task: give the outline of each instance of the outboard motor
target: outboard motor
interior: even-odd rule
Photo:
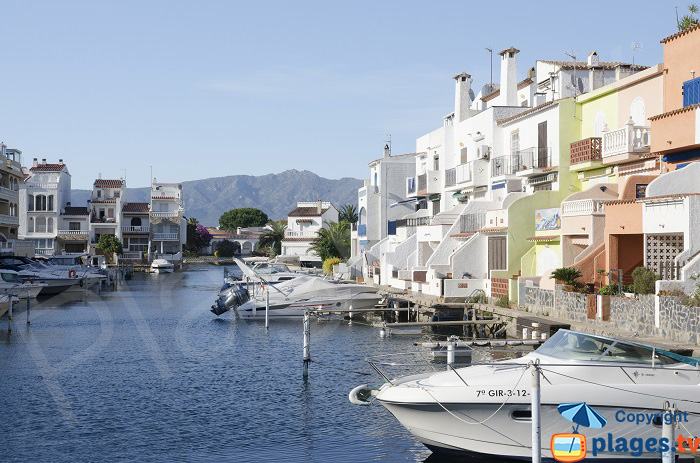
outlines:
[[[242,288],[231,291],[225,301],[225,305],[228,310],[238,307],[247,302],[250,298],[249,291],[245,288]]]

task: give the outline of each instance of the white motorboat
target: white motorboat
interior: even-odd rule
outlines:
[[[39,295],[52,295],[61,293],[76,285],[80,285],[80,279],[69,276],[67,272],[62,272],[47,270],[43,264],[25,257],[15,256],[0,256],[0,269],[15,270],[24,283],[43,285]]]
[[[156,273],[170,273],[174,272],[175,267],[171,262],[165,259],[154,259],[151,265],[151,272]]]
[[[350,393],[351,403],[365,404],[375,399],[385,407],[422,443],[433,450],[467,455],[531,459],[531,379],[536,364],[541,372],[541,451],[544,459],[553,459],[552,442],[557,452],[562,451],[557,438],[588,447],[587,459],[621,460],[626,459],[659,461],[659,440],[662,436],[663,411],[668,404],[675,404],[680,414],[679,433],[688,437],[700,435],[700,370],[697,360],[635,343],[560,329],[553,337],[535,351],[518,359],[508,360],[392,379],[381,371],[392,364],[369,360],[387,382],[376,391],[361,385]],[[601,415],[603,426],[574,428],[558,407],[566,404],[582,404]],[[617,445],[621,439],[628,444],[627,451]],[[644,445],[632,449],[634,438]],[[677,454],[682,458],[689,456],[687,452]]]
[[[107,278],[99,269],[90,265],[86,265],[86,262],[90,262],[91,256],[87,254],[61,255],[33,259],[41,264],[41,268],[55,275],[78,280],[78,284],[72,286],[69,290],[81,290],[85,282],[89,288],[97,283],[99,283]]]
[[[30,298],[36,298],[45,285],[41,284],[32,284],[27,282],[19,276],[18,272],[12,270],[0,269],[0,293],[5,294],[10,294],[22,299],[26,299],[28,293]]]

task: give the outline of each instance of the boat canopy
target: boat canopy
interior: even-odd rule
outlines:
[[[561,329],[535,351],[539,354],[561,359],[621,363],[666,365],[684,363],[697,366],[699,362],[695,359],[652,347],[605,337],[570,331]]]

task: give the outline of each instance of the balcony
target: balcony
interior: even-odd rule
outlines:
[[[644,126],[636,126],[630,119],[624,127],[616,130],[605,132],[602,138],[602,158],[604,164],[615,164],[637,159],[643,154],[649,153],[651,142],[651,134],[650,127]]]
[[[486,217],[485,213],[475,213],[471,214],[460,215],[460,233],[473,233],[482,228],[484,228],[486,221]]]
[[[0,253],[1,253],[8,254],[6,253],[13,254],[14,252],[14,241],[3,241],[5,242],[0,242]]]
[[[565,217],[581,216],[596,215],[603,215],[605,212],[605,204],[606,200],[588,199],[581,200],[567,201],[562,204],[562,216]]]
[[[452,168],[445,171],[445,187],[448,187],[456,185],[457,181],[457,170],[456,168]]]
[[[515,154],[516,155],[509,155],[501,156],[493,158],[491,162],[492,166],[491,173],[492,177],[497,177],[501,176],[514,175],[518,172],[519,168],[519,163],[520,159],[519,155]]]
[[[125,226],[123,227],[122,228],[122,233],[149,233],[151,227],[147,226]]]
[[[0,214],[0,224],[5,225],[18,225],[19,223],[19,218],[17,217],[6,214]]]
[[[124,251],[119,258],[121,259],[119,260],[143,260],[143,252],[141,251]]]
[[[153,236],[153,240],[156,241],[179,241],[180,237],[179,233],[154,233]]]
[[[423,174],[418,176],[417,189],[417,193],[426,193],[427,191],[427,174]]]
[[[521,177],[528,177],[541,174],[547,168],[552,167],[551,148],[547,147],[532,147],[518,152],[518,171],[516,174]]]
[[[293,231],[287,230],[285,233],[285,238],[314,238],[318,235],[316,231]],[[363,226],[359,224],[358,229],[358,235],[359,233],[359,228]]]
[[[35,183],[29,182],[31,183],[27,183],[27,188],[32,189],[57,189],[59,184],[55,183]]]
[[[0,187],[0,199],[3,199],[9,201],[18,201],[19,197],[19,192],[5,187]]]
[[[167,218],[178,217],[180,213],[179,211],[174,211],[176,212],[151,212],[151,216],[155,218]]]
[[[84,241],[88,239],[89,234],[88,230],[58,230],[57,235],[57,239],[76,241]]]
[[[580,167],[598,168],[600,163],[594,163],[594,161],[598,161],[602,159],[602,137],[590,137],[570,144],[570,163],[573,170],[584,170]],[[585,166],[575,166],[573,165],[586,163]]]
[[[53,248],[38,248],[34,250],[36,256],[37,255],[54,255],[55,251]]]
[[[366,236],[366,224],[362,224],[357,226],[357,232],[358,236]],[[314,235],[315,237],[315,234]]]
[[[92,222],[90,223],[96,223],[110,225],[116,225],[116,223],[115,218],[111,217],[102,217],[92,216],[90,221]]]

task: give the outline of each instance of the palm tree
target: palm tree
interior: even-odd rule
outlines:
[[[348,258],[350,253],[350,227],[348,222],[328,222],[328,228],[319,230],[316,237],[311,243],[311,249],[324,261],[330,257],[337,257],[344,260]]]
[[[339,222],[356,223],[358,219],[357,207],[353,204],[346,204],[340,208],[339,215]]]
[[[268,230],[260,237],[259,243],[260,249],[270,247],[274,249],[275,253],[279,255],[281,252],[281,243],[285,236],[287,224],[283,222],[270,222],[267,226]]]
[[[688,7],[688,14],[677,20],[678,24],[678,30],[683,31],[692,27],[698,24],[700,24],[700,20],[693,15],[697,15],[700,10],[696,4],[689,4]]]

